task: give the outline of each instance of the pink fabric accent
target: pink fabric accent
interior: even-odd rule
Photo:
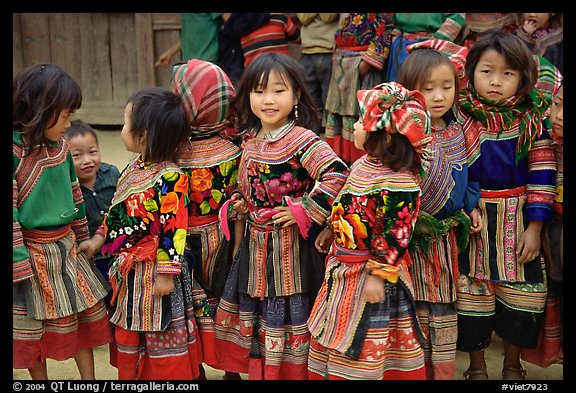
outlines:
[[[308,239],[308,233],[311,226],[312,221],[307,211],[302,205],[301,201],[296,202],[288,197],[284,197],[284,200],[291,211],[295,219],[300,230],[300,232],[304,239]]]
[[[219,210],[218,214],[221,228],[226,239],[229,241],[231,237],[230,231],[228,223],[228,208],[231,201],[229,198],[221,207]]]

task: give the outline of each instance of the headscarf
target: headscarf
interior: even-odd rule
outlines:
[[[418,154],[422,154],[422,146],[430,141],[430,119],[427,113],[424,96],[417,90],[410,91],[397,82],[388,82],[380,84],[369,90],[359,90],[357,94],[360,110],[360,116],[365,131],[371,132],[383,129],[389,133],[400,133],[406,136]]]
[[[429,159],[430,151],[430,118],[427,112],[424,95],[416,90],[410,91],[397,82],[388,82],[380,84],[369,90],[358,90],[357,95],[360,111],[360,117],[365,131],[371,132],[383,129],[390,134],[399,133],[405,136],[411,143],[417,154],[419,163],[425,161],[420,158]],[[421,171],[425,168],[420,167]]]
[[[235,95],[235,90],[230,80],[224,71],[218,66],[210,62],[191,58],[187,63],[175,65],[173,69],[172,87],[175,92],[181,96],[184,108],[189,125],[192,139],[202,139],[219,134],[228,139],[234,139],[238,134],[231,111],[230,101]]]
[[[467,80],[465,73],[466,58],[468,54],[468,48],[466,47],[455,44],[449,41],[437,39],[432,39],[414,43],[407,46],[406,49],[410,53],[418,49],[427,48],[434,49],[448,57],[454,65],[458,73],[461,89],[465,86]]]
[[[498,101],[488,100],[478,94],[469,81],[466,89],[460,91],[459,104],[462,111],[476,120],[480,121],[488,131],[496,131],[507,130],[519,123],[519,136],[516,148],[516,155],[515,160],[517,164],[526,157],[535,140],[543,131],[543,122],[546,110],[550,107],[551,101],[544,92],[533,87],[527,97],[517,95]]]

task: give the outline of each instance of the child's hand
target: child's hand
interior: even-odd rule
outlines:
[[[526,33],[530,35],[534,33],[537,29],[537,25],[535,20],[527,19],[525,20],[524,20],[522,28]]]
[[[533,260],[540,254],[542,221],[531,221],[526,230],[522,235],[518,243],[516,253],[517,257],[517,261],[520,265]]]
[[[331,245],[334,239],[334,233],[332,228],[329,226],[322,230],[316,239],[315,246],[320,253],[328,253]]]
[[[96,233],[92,238],[84,241],[79,244],[77,250],[78,253],[83,252],[91,259],[97,251],[101,248],[104,243],[104,238]]]
[[[364,290],[364,300],[369,303],[377,303],[381,302],[385,300],[385,281],[382,279],[374,275],[368,275],[365,283]]]
[[[231,196],[230,200],[233,205],[233,210],[238,213],[243,214],[247,214],[248,212],[247,203],[245,199],[239,193],[235,193]]]
[[[470,216],[471,220],[470,229],[470,233],[472,234],[480,232],[482,228],[482,217],[479,208],[475,208],[471,211]]]
[[[272,217],[275,225],[282,225],[283,228],[286,228],[291,225],[296,224],[296,221],[289,207],[285,206],[279,206],[274,209],[281,211],[273,216]]]
[[[158,296],[162,296],[169,295],[174,289],[174,276],[171,274],[158,274],[155,282],[153,288],[153,293]]]

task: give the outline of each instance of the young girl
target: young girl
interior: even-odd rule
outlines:
[[[13,368],[27,368],[32,379],[48,379],[46,359],[64,360],[74,357],[82,379],[95,379],[92,348],[106,344],[113,340],[105,305],[103,300],[110,288],[105,279],[85,254],[78,251],[77,242],[88,240],[89,236],[83,199],[69,147],[63,140],[65,130],[69,127],[72,114],[82,105],[81,87],[64,71],[55,64],[38,64],[26,68],[19,73],[13,83]]]
[[[453,380],[456,368],[457,315],[456,310],[456,285],[458,278],[458,254],[468,239],[469,229],[476,231],[480,229],[481,223],[478,210],[474,208],[479,196],[477,184],[468,184],[468,169],[463,131],[461,126],[454,118],[452,107],[458,94],[460,80],[459,71],[464,72],[467,49],[443,40],[427,40],[407,46],[409,54],[398,75],[398,82],[409,89],[422,91],[431,120],[431,140],[432,159],[428,170],[419,182],[421,189],[421,201],[419,214],[409,252],[414,264],[410,265],[410,273],[413,280],[418,319],[426,339],[424,347],[427,379]],[[474,220],[471,228],[469,214]]]
[[[459,102],[469,164],[469,180],[479,184],[481,192],[478,204],[482,219],[481,231],[470,236],[469,251],[460,255],[460,274],[457,293],[458,333],[457,349],[469,353],[470,364],[465,376],[469,379],[487,379],[484,351],[489,345],[493,331],[502,338],[504,345],[504,357],[502,375],[504,379],[523,379],[525,374],[520,362],[520,349],[535,347],[542,319],[547,288],[539,253],[542,224],[552,217],[556,168],[551,138],[542,126],[543,114],[550,104],[542,92],[534,88],[537,78],[537,68],[533,56],[527,46],[515,35],[496,30],[484,34],[469,50],[465,71],[469,85],[460,93]]]
[[[116,257],[109,271],[109,280],[113,289],[112,303],[115,308],[110,320],[115,326],[115,338],[117,345],[118,377],[122,379],[191,379],[199,376],[199,366],[202,361],[202,352],[197,341],[197,331],[192,300],[191,276],[187,264],[183,263],[188,215],[186,201],[189,179],[175,164],[177,148],[185,142],[188,132],[184,111],[179,96],[165,88],[148,88],[137,91],[129,98],[125,107],[122,140],[127,150],[139,154],[121,173],[116,193],[101,229],[102,254]]]
[[[360,89],[368,89],[384,81],[384,65],[388,56],[392,38],[391,33],[394,26],[390,16],[384,13],[341,13],[339,26],[335,38],[335,46],[332,67],[332,72],[326,100],[323,123],[325,127],[325,140],[346,163],[350,164],[363,155],[363,151],[355,147],[353,135],[354,129],[354,124],[358,118],[358,106],[355,95],[356,91]]]
[[[556,184],[556,193],[553,208],[553,219],[544,225],[542,232],[542,252],[546,265],[548,285],[548,296],[546,301],[545,320],[539,335],[537,347],[533,349],[522,349],[522,359],[542,367],[547,367],[551,365],[563,362],[563,139],[563,84],[554,95],[550,113],[551,130],[557,167]]]
[[[417,175],[421,154],[429,142],[429,120],[423,95],[417,91],[410,91],[395,82],[381,84],[370,90],[360,90],[357,94],[360,110],[360,119],[356,122],[354,135],[356,146],[368,152],[352,165],[349,177],[333,204],[330,225],[318,236],[317,245],[321,250],[332,242],[331,251],[326,260],[326,274],[308,321],[309,329],[312,334],[308,367],[310,379],[425,379],[423,344],[416,319],[416,309],[413,301],[414,291],[408,268],[411,262],[407,250],[419,210],[420,196]]]
[[[246,130],[238,178],[238,192],[231,197],[236,210],[246,214],[247,228],[238,254],[232,266],[215,316],[218,363],[224,370],[249,374],[249,379],[307,379],[309,333],[306,323],[311,305],[322,280],[324,264],[313,243],[320,226],[325,224],[331,203],[346,179],[348,169],[331,148],[309,129],[316,117],[314,102],[306,89],[302,65],[292,57],[269,52],[258,57],[245,70],[234,102],[241,130]]]
[[[183,64],[175,66],[172,84],[174,91],[181,96],[189,127],[190,138],[179,150],[178,164],[189,177],[189,192],[187,249],[192,255],[189,268],[194,272],[194,284],[199,284],[203,290],[195,290],[197,308],[196,315],[201,334],[205,363],[217,368],[214,347],[214,327],[213,318],[232,260],[233,254],[238,248],[244,232],[245,220],[236,215],[230,217],[231,222],[226,224],[235,238],[233,242],[225,240],[218,216],[221,207],[231,196],[237,185],[238,166],[241,150],[231,139],[237,137],[237,131],[234,127],[233,114],[230,110],[230,101],[235,95],[235,90],[230,80],[221,68],[209,62],[193,59]],[[224,379],[238,379],[238,374],[226,373]],[[210,307],[198,307],[206,296]]]

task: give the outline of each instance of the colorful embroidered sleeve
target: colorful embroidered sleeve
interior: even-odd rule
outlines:
[[[457,37],[462,29],[465,23],[465,13],[446,13],[446,18],[440,27],[433,35],[433,37],[444,40],[453,42]]]
[[[393,24],[391,19],[388,15],[381,13],[375,14],[368,14],[370,25],[373,30],[372,39],[368,46],[368,48],[362,55],[362,59],[374,67],[380,70],[383,68],[385,60],[388,58],[392,39]]]
[[[395,266],[406,251],[415,225],[419,206],[418,192],[390,191],[384,189],[366,195],[358,196],[347,193],[340,197],[339,202],[335,204],[332,210],[332,224],[334,231],[335,240],[341,247],[357,251],[368,250],[376,260],[389,265]]]
[[[302,154],[299,158],[302,165],[316,182],[316,185],[311,192],[302,196],[301,205],[311,219],[320,225],[324,225],[330,214],[331,207],[334,200],[343,186],[349,174],[349,169],[346,165],[336,154],[325,141],[317,139],[305,150],[298,152]],[[299,224],[302,232],[305,233],[308,231],[302,231],[303,226]]]
[[[16,283],[28,279],[34,275],[30,261],[28,251],[24,244],[23,237],[19,220],[18,199],[19,192],[15,174],[13,171],[13,253],[13,282]],[[14,168],[16,167],[18,159],[14,156]]]
[[[528,197],[527,201],[526,216],[526,220],[542,220],[547,221],[551,219],[555,194],[556,174],[556,163],[553,145],[548,132],[544,131],[540,137],[536,139],[532,148],[528,154],[528,173],[527,193]]]
[[[159,185],[159,192],[155,195],[159,210],[161,227],[157,255],[157,273],[179,274],[181,270],[181,265],[183,260],[188,216],[187,207],[185,203],[185,198],[188,188],[188,177],[181,173],[171,172],[162,176]]]

